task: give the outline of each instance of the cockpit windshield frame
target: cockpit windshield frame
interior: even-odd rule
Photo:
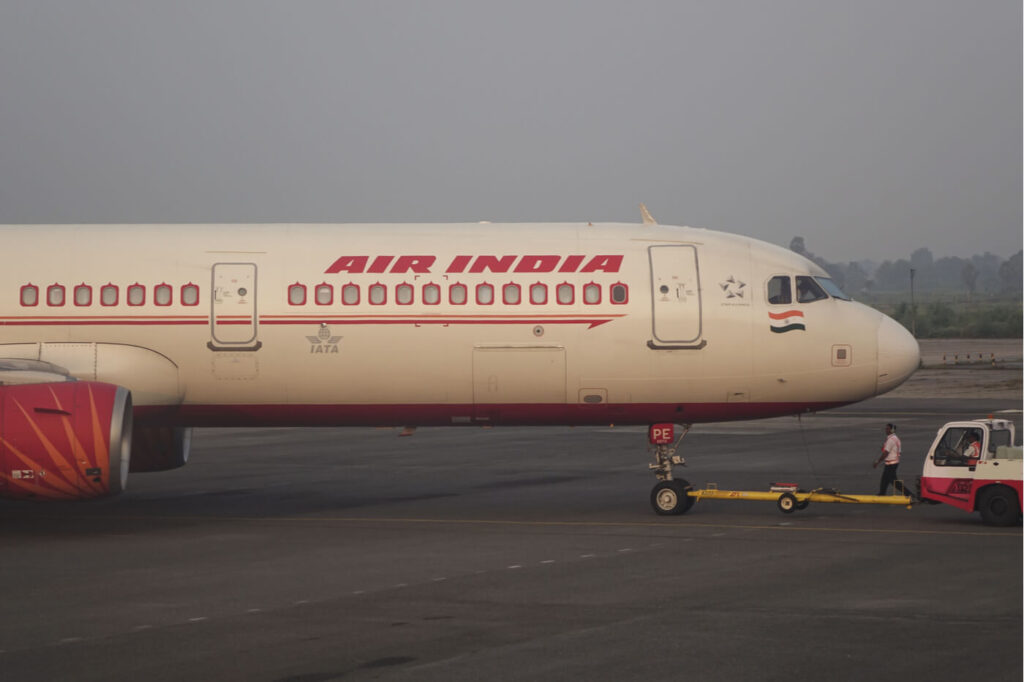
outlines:
[[[846,301],[853,300],[850,296],[843,291],[835,281],[827,277],[816,277],[814,278],[821,287],[833,298],[837,300]]]
[[[821,300],[826,300],[830,297],[812,276],[799,275],[795,277],[796,283],[796,302],[802,304],[812,303]]]

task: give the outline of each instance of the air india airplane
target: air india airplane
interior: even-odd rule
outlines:
[[[3,267],[0,271],[0,498],[82,499],[122,492],[129,473],[182,467],[188,459],[192,426],[333,426],[686,424],[792,415],[844,405],[884,393],[902,383],[919,365],[917,341],[896,321],[848,298],[820,267],[793,252],[757,240],[704,229],[657,225],[644,208],[642,224],[410,224],[0,225]],[[671,476],[672,459],[658,455],[652,503],[659,514],[679,513],[687,509],[686,482]]]

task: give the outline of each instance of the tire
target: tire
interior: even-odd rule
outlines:
[[[1020,505],[1015,492],[1011,489],[1004,486],[995,486],[983,490],[977,503],[978,510],[980,510],[984,524],[995,526],[1007,526],[1016,524],[1021,519]]]
[[[777,501],[777,505],[780,511],[787,514],[791,513],[797,509],[799,504],[796,497],[791,493],[786,492],[780,495]]]
[[[805,501],[801,502],[797,502],[796,507],[797,510],[804,510],[809,506],[809,502],[805,500]]]
[[[681,515],[692,507],[694,499],[686,493],[692,488],[685,480],[677,479],[670,481],[661,481],[653,488],[650,498],[652,507],[658,515]]]

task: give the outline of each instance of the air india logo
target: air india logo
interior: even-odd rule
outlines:
[[[330,329],[324,323],[318,331],[317,336],[307,336],[306,338],[310,343],[310,354],[330,354],[339,352],[339,343],[343,337],[339,336],[332,336]]]

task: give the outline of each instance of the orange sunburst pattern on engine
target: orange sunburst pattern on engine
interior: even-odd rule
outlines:
[[[18,498],[72,499],[97,497],[109,493],[109,473],[110,459],[109,428],[112,405],[109,387],[99,384],[70,382],[66,383],[0,387],[0,492],[3,496]]]

